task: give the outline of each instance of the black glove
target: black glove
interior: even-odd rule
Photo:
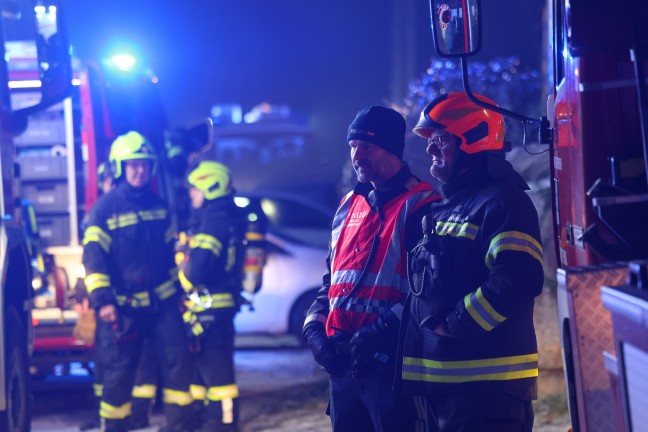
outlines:
[[[336,344],[327,337],[323,324],[319,322],[315,321],[307,324],[304,328],[303,335],[306,342],[312,351],[315,361],[327,372],[333,374],[341,372],[347,359],[341,357],[336,348]]]
[[[362,373],[368,368],[379,370],[386,370],[393,364],[397,343],[400,320],[391,310],[385,317],[379,318],[371,324],[360,328],[354,335],[350,342],[351,346],[351,353],[353,361],[353,371],[356,376]]]

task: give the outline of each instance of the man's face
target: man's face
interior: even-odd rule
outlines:
[[[432,157],[430,172],[433,177],[445,184],[455,171],[456,160],[459,146],[459,140],[457,137],[439,129],[433,129],[430,136],[427,141],[426,153]]]
[[[195,209],[202,207],[204,200],[205,197],[204,192],[196,188],[192,187],[190,188],[189,189],[189,193],[192,207]]]
[[[150,163],[148,159],[132,159],[124,162],[124,172],[127,183],[135,188],[143,188],[150,182]]]
[[[362,183],[371,182],[376,186],[382,185],[394,175],[394,166],[400,167],[400,161],[393,155],[375,144],[366,141],[358,140],[349,141],[351,161],[357,176],[358,181]]]

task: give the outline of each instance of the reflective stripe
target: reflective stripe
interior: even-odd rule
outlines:
[[[94,290],[99,288],[110,287],[110,279],[109,275],[105,274],[97,273],[93,273],[88,275],[84,278],[84,282],[87,288],[88,294],[91,294]]]
[[[529,254],[534,258],[542,265],[544,261],[542,257],[543,253],[542,247],[539,242],[530,235],[517,231],[502,232],[491,240],[487,254],[485,258],[485,263],[489,270],[492,269],[492,265],[500,252],[505,250],[525,252]]]
[[[189,325],[191,331],[194,336],[200,336],[204,331],[202,325],[197,321],[197,317],[195,313],[190,310],[186,310],[182,315],[182,318],[185,323]]]
[[[169,212],[165,209],[161,208],[160,209],[140,211],[139,210],[138,214],[143,221],[162,220],[166,218]]]
[[[212,251],[216,256],[220,256],[222,248],[222,244],[219,240],[214,237],[210,235],[204,234],[199,234],[194,236],[191,248],[193,249],[200,248]]]
[[[372,313],[380,315],[378,316],[383,316],[389,312],[395,306],[395,301],[351,297],[343,304],[343,310],[352,311],[362,313]],[[340,309],[340,304],[347,296],[342,296],[340,297],[336,297],[329,299],[329,310],[331,311]]]
[[[222,417],[222,424],[232,424],[234,420],[233,409],[233,400],[230,398],[226,398],[221,400]]]
[[[100,398],[103,394],[103,384],[99,384],[95,383],[94,382],[93,387],[95,397]]]
[[[139,220],[136,213],[132,212],[128,213],[109,218],[106,222],[109,230],[115,230],[115,229],[137,224]]]
[[[178,278],[180,283],[182,287],[185,291],[190,291],[193,287],[193,286],[186,276],[182,270],[181,269],[178,273]]]
[[[200,296],[199,298],[200,302],[207,303],[211,300],[211,306],[208,308],[203,307],[191,300],[185,298],[185,306],[193,312],[197,313],[212,309],[217,309],[231,307],[235,305],[233,297],[231,293],[217,293],[215,294],[211,294],[211,296]]]
[[[118,295],[115,297],[118,305],[123,306],[127,304],[131,307],[134,308],[148,307],[151,305],[150,294],[146,291],[134,293],[132,296]]]
[[[175,285],[176,277],[170,279],[154,288],[156,294],[161,300],[165,300],[177,292]]]
[[[112,239],[110,235],[109,235],[98,226],[90,226],[85,230],[84,237],[82,243],[84,247],[91,242],[97,242],[107,254],[108,253],[111,245]]]
[[[471,240],[475,239],[477,235],[479,230],[479,226],[466,222],[465,223],[449,222],[450,221],[444,222],[439,221],[436,225],[436,230],[438,235],[442,236],[447,235],[454,237],[464,237]]]
[[[477,291],[469,294],[464,297],[464,306],[471,316],[477,323],[481,327],[488,332],[508,318],[498,313],[487,300],[483,294],[481,286]]]
[[[104,401],[101,401],[100,406],[100,417],[107,419],[118,419],[116,420],[124,419],[130,415],[132,409],[131,402],[128,402],[118,407],[109,404]]]
[[[194,384],[190,385],[190,393],[194,401],[204,401],[206,398],[207,390],[205,386],[199,385],[192,385]]]
[[[407,380],[416,381],[444,383],[459,383],[477,381],[488,381],[492,380],[499,381],[538,377],[538,353],[525,355],[480,360],[464,361],[438,361],[426,359],[407,357],[403,357],[402,378]]]
[[[193,400],[190,393],[187,391],[183,391],[168,389],[165,388],[163,391],[164,395],[164,403],[174,405],[185,406],[191,404]]]
[[[225,399],[229,399],[238,398],[239,394],[238,388],[236,384],[229,384],[231,385],[209,387],[207,390],[207,399],[211,401],[217,401]]]
[[[38,233],[38,228],[37,219],[35,211],[35,207],[33,205],[29,205],[27,208],[29,220],[31,228],[31,232],[34,233]]]
[[[133,385],[132,396],[133,397],[137,398],[152,399],[155,397],[157,388],[155,384],[145,384],[143,385]]]
[[[322,324],[326,325],[327,317],[326,315],[319,313],[312,313],[306,317],[304,324],[304,328],[308,323],[315,321],[321,322]]]

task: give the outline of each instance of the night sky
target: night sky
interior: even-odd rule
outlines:
[[[84,60],[96,60],[109,53],[120,41],[125,46],[137,47],[139,55],[160,77],[159,87],[171,126],[183,126],[208,115],[214,103],[239,103],[246,110],[263,101],[289,105],[295,110],[309,115],[321,145],[339,145],[341,154],[346,155],[345,139],[347,126],[358,110],[370,105],[391,102],[394,92],[392,77],[394,52],[410,52],[410,80],[422,75],[434,54],[427,0],[109,0],[64,0],[69,37],[77,56]],[[543,0],[482,0],[485,30],[481,59],[499,55],[516,55],[533,67],[540,67],[542,56]],[[394,11],[395,7],[407,7],[408,47],[395,45]],[[406,92],[407,82],[399,82],[395,86]]]

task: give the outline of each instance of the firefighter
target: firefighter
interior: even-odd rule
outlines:
[[[239,393],[235,378],[234,361],[234,317],[238,309],[238,300],[241,290],[241,254],[244,221],[242,212],[234,203],[230,172],[226,166],[213,161],[203,161],[188,174],[190,200],[194,213],[191,225],[187,251],[179,273],[181,282],[186,292],[185,304],[187,309],[183,317],[194,342],[195,361],[198,383],[191,388],[195,399],[204,401],[200,429],[205,432],[238,431],[239,407]]]
[[[96,310],[97,320],[96,343],[97,359],[103,371],[103,388],[100,410],[103,431],[124,431],[129,429],[128,421],[132,411],[131,395],[138,363],[145,340],[153,342],[163,375],[165,412],[169,431],[185,431],[189,420],[191,364],[179,306],[180,291],[177,287],[177,271],[174,264],[174,236],[170,226],[167,205],[151,190],[150,181],[156,169],[156,156],[150,143],[138,132],[131,131],[116,138],[111,147],[109,160],[117,187],[100,198],[91,210],[88,226],[84,235],[83,263],[86,271],[85,283],[89,294],[90,306]]]
[[[408,290],[406,271],[406,252],[421,236],[420,220],[428,202],[438,197],[430,185],[413,176],[403,160],[405,121],[400,113],[382,106],[374,106],[359,111],[349,128],[347,140],[358,183],[343,199],[334,217],[330,250],[327,260],[328,272],[323,279],[323,285],[307,315],[304,326],[304,337],[311,349],[315,359],[330,376],[330,417],[334,431],[393,431],[414,430],[414,416],[407,416],[400,409],[413,408],[410,398],[402,398],[392,390],[398,331],[403,306]]]
[[[409,317],[403,349],[402,370],[403,385],[424,396],[430,430],[457,431],[531,431],[533,423],[532,401],[537,394],[538,354],[533,321],[534,298],[541,293],[543,285],[542,251],[537,212],[525,191],[530,188],[505,158],[505,124],[501,114],[474,104],[465,93],[450,93],[435,99],[424,108],[414,132],[427,140],[427,153],[431,158],[430,174],[442,183],[443,200],[433,203],[423,222],[424,237],[412,252],[409,261],[412,294],[408,309]],[[476,95],[482,101],[493,104],[488,98]]]

